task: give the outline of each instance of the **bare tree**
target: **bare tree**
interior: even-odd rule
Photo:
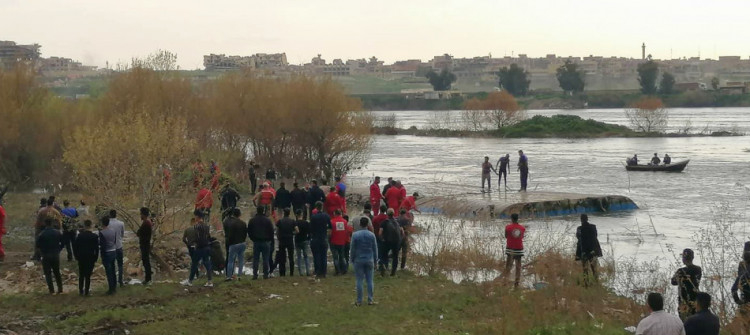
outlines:
[[[625,110],[626,116],[634,130],[641,132],[651,133],[654,132],[664,132],[668,125],[669,115],[668,110],[664,108],[661,100],[657,98],[644,98],[635,103],[629,108]]]

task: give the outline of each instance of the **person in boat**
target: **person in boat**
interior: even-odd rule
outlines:
[[[660,158],[658,157],[658,153],[654,153],[654,155],[651,160],[649,165],[659,165],[661,162]]]
[[[671,164],[671,157],[667,154],[666,153],[663,159],[663,163],[666,165]]]
[[[627,160],[627,164],[633,166],[638,165],[638,161],[637,154],[633,154],[635,155],[631,158]]]

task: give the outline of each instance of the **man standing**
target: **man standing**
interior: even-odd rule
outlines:
[[[323,211],[323,203],[319,201],[315,203],[315,208],[317,209],[317,213],[311,216],[310,225],[311,238],[310,245],[313,256],[314,271],[317,278],[325,278],[327,273],[327,264],[328,236],[332,228],[331,217]]]
[[[124,260],[123,245],[123,241],[125,230],[123,222],[117,219],[117,211],[113,209],[109,213],[109,227],[115,231],[116,260],[117,264],[118,274],[117,276],[120,287],[124,287],[124,283],[123,279],[124,275]]]
[[[197,276],[199,263],[202,263],[207,272],[207,281],[204,287],[213,287],[212,277],[213,273],[212,268],[212,263],[210,257],[211,248],[210,246],[211,242],[210,227],[204,220],[204,212],[197,209],[194,211],[195,221],[194,229],[195,233],[195,248],[191,266],[190,275],[187,286],[192,286],[193,279]]]
[[[195,217],[193,217],[188,227],[184,230],[182,240],[185,245],[186,245],[191,262],[191,264],[196,261],[195,257],[195,250],[197,238],[197,234],[194,227],[196,221]],[[181,282],[181,284],[186,286],[191,285],[191,280],[190,274],[188,278]]]
[[[385,198],[386,203],[389,209],[393,209],[394,211],[398,210],[400,204],[401,196],[401,191],[396,181],[391,181],[391,187],[386,191]]]
[[[412,196],[408,196],[401,202],[400,207],[401,210],[405,210],[406,216],[409,220],[410,225],[414,221],[414,217],[412,211],[420,212],[416,205],[416,201],[419,197],[419,193],[415,192]]]
[[[388,207],[387,212],[388,217],[380,226],[379,234],[382,238],[382,243],[383,249],[381,252],[381,259],[380,268],[381,276],[385,276],[386,268],[388,264],[388,258],[392,256],[391,276],[395,276],[396,271],[398,267],[398,261],[399,251],[403,236],[403,231],[399,226],[394,216],[394,210]]]
[[[62,230],[62,216],[58,210],[54,206],[54,197],[49,197],[44,202],[45,206],[40,208],[38,212],[35,227],[35,241],[37,241],[40,234],[46,229],[46,225],[47,219],[51,219],[53,222],[53,227],[56,229]],[[41,253],[37,244],[35,247],[35,252],[31,259],[37,260],[41,260]]]
[[[42,263],[44,274],[50,294],[55,294],[52,279],[52,275],[54,275],[57,286],[57,294],[62,294],[62,281],[60,273],[59,260],[59,255],[63,247],[63,239],[62,235],[56,226],[57,224],[54,219],[48,218],[45,222],[45,228],[39,236],[37,240],[37,244],[40,250],[42,257]]]
[[[304,218],[303,209],[296,209],[295,212],[296,219],[294,231],[295,235],[294,239],[297,258],[298,275],[310,276],[310,269],[308,252],[310,245],[310,224]],[[302,271],[302,266],[303,262],[302,257],[304,260],[305,272]]]
[[[525,227],[518,223],[519,215],[515,213],[511,215],[511,223],[505,227],[506,247],[506,263],[505,274],[506,278],[509,278],[512,266],[515,262],[515,276],[514,287],[518,287],[520,283],[521,271],[521,261],[524,254],[523,240],[525,233]]]
[[[199,210],[204,213],[202,217],[205,222],[210,222],[210,213],[213,203],[213,194],[209,188],[203,187],[198,191],[195,202],[195,210]]]
[[[505,177],[504,182],[505,189],[507,189],[507,176],[509,172],[510,155],[506,154],[505,156],[501,156],[496,165],[498,168],[497,172],[499,177],[498,182],[498,186],[499,190],[502,187],[501,182],[503,181],[503,177]]]
[[[518,150],[519,157],[518,166],[518,170],[520,174],[521,187],[519,191],[526,191],[527,187],[528,176],[529,170],[528,165],[528,161],[527,157],[522,150]]]
[[[241,210],[237,207],[233,208],[230,216],[224,222],[224,228],[226,240],[226,244],[228,248],[227,266],[225,272],[227,281],[237,279],[243,275],[244,265],[244,255],[246,247],[245,242],[247,238],[247,226],[245,222],[240,219],[241,214]],[[237,275],[234,274],[236,265],[238,268]]]
[[[151,239],[152,239],[153,224],[150,218],[150,210],[143,206],[140,211],[141,224],[136,234],[139,240],[139,246],[141,254],[141,258],[144,269],[145,276],[143,285],[150,285],[152,278],[152,270],[150,262]]]
[[[255,194],[257,190],[257,180],[256,169],[258,166],[254,163],[256,162],[251,161],[248,173],[250,184],[250,188],[251,194]]]
[[[720,323],[719,318],[710,311],[712,297],[708,293],[702,292],[696,293],[696,314],[692,315],[685,321],[684,326],[686,335],[719,335],[720,331]]]
[[[668,313],[663,310],[663,297],[658,293],[649,293],[647,297],[647,305],[652,314],[641,320],[636,329],[636,335],[685,335],[685,329],[680,319],[676,316]]]
[[[488,191],[491,191],[491,172],[495,170],[491,163],[489,161],[489,157],[485,155],[484,160],[484,161],[481,166],[482,168],[482,187],[483,191],[485,187],[485,180],[487,183]]]
[[[335,271],[335,275],[342,275],[347,273],[348,268],[346,265],[345,245],[351,230],[346,220],[340,215],[342,214],[340,209],[335,209],[333,218],[331,220],[331,236],[330,240],[331,250]]]
[[[279,214],[282,214],[283,210],[291,207],[292,203],[291,194],[285,187],[285,183],[281,182],[279,187],[276,191],[275,201],[274,208],[279,211]]]
[[[577,229],[576,236],[577,240],[576,255],[576,260],[580,260],[582,263],[584,279],[584,286],[587,287],[593,283],[598,282],[597,263],[597,257],[602,257],[602,252],[598,238],[597,230],[595,225],[589,223],[587,214],[583,214],[580,216],[581,224]]]
[[[696,295],[699,291],[700,282],[702,275],[702,268],[693,264],[694,256],[693,250],[685,248],[681,255],[682,261],[685,266],[677,270],[671,279],[671,284],[678,287],[679,297],[678,308],[678,312],[680,319],[685,320],[690,316],[696,313]]]
[[[373,182],[370,186],[370,195],[369,202],[370,200],[370,205],[374,212],[374,215],[378,215],[381,200],[383,197],[379,186],[380,182],[380,177],[376,176]]]
[[[262,206],[258,206],[256,215],[248,222],[248,236],[253,242],[253,280],[258,280],[258,268],[262,260],[263,267],[263,278],[268,280],[270,265],[269,263],[271,259],[270,252],[271,246],[270,244],[274,237],[274,232],[273,223],[265,214],[266,207]]]
[[[67,259],[69,262],[73,260],[73,256],[72,243],[76,236],[75,222],[79,215],[79,214],[75,208],[71,206],[68,200],[63,200],[64,207],[61,212],[62,216],[62,227],[63,241],[67,254]]]
[[[374,232],[372,222],[371,205],[365,202],[363,211],[360,215],[354,216],[349,222],[353,223],[352,226],[354,232],[358,231],[358,230],[362,229],[359,224],[362,218],[367,219],[368,225],[364,228]]]
[[[91,276],[96,262],[98,258],[99,248],[99,239],[98,235],[92,232],[92,221],[86,219],[84,222],[83,228],[74,240],[73,245],[74,253],[78,262],[79,274],[79,295],[84,296],[89,296]]]
[[[401,259],[400,263],[401,271],[405,268],[407,258],[407,254],[410,248],[410,244],[409,237],[413,221],[413,217],[410,217],[409,214],[405,208],[401,208],[399,217],[397,218],[397,222],[399,226],[403,232],[402,240],[400,246]]]
[[[268,216],[271,212],[274,201],[275,196],[273,191],[270,186],[269,186],[264,183],[260,185],[260,192],[255,195],[253,199],[253,205],[257,207],[263,207],[263,213]]]
[[[308,196],[307,191],[299,187],[299,185],[296,181],[293,185],[293,189],[290,193],[291,201],[292,208],[295,214],[299,211],[298,210],[302,211],[302,216],[297,219],[307,220],[308,211],[306,207],[306,204]]]
[[[101,220],[101,224],[102,228],[99,232],[99,237],[101,257],[103,266],[104,266],[108,285],[107,295],[111,295],[116,292],[117,280],[115,267],[116,255],[116,242],[118,231],[111,226],[109,217],[103,217]]]
[[[224,187],[221,193],[221,208],[222,214],[221,218],[222,222],[231,215],[233,209],[237,207],[237,201],[241,198],[237,191],[228,183]]]
[[[288,206],[283,209],[283,218],[276,223],[277,229],[277,236],[279,244],[279,248],[277,253],[275,262],[279,267],[279,273],[283,278],[286,274],[286,261],[289,260],[289,270],[290,276],[293,276],[294,270],[294,244],[295,220],[290,218],[290,214],[291,210]]]
[[[378,252],[376,239],[374,234],[367,229],[369,222],[366,217],[362,217],[359,222],[360,229],[352,235],[351,248],[351,263],[353,264],[356,278],[356,287],[357,297],[355,303],[356,307],[362,305],[363,287],[363,281],[367,281],[368,305],[374,305],[373,295],[374,287],[373,279],[374,267],[378,260]]]
[[[343,199],[338,193],[334,187],[330,187],[329,193],[326,197],[324,205],[325,205],[325,211],[331,216],[335,216],[334,212],[337,210],[341,211],[342,213],[346,211],[343,207]]]
[[[324,192],[318,185],[316,179],[311,181],[312,186],[310,188],[308,192],[308,199],[307,203],[311,210],[315,207],[316,203],[319,202],[324,203],[326,197]]]
[[[393,178],[388,176],[387,181],[382,190],[382,195],[384,199],[386,195],[388,190],[392,187]],[[383,213],[381,214],[385,214],[387,213]]]

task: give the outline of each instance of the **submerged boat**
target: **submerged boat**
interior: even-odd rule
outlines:
[[[688,164],[690,160],[683,160],[675,163],[659,165],[626,165],[626,171],[653,171],[676,172],[682,172]]]

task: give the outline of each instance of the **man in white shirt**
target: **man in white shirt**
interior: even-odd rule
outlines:
[[[664,304],[662,295],[658,293],[649,293],[647,300],[647,304],[651,313],[638,324],[636,331],[636,335],[686,335],[682,321],[675,315],[666,312],[662,309]]]
[[[116,258],[118,273],[117,275],[119,286],[122,287],[124,286],[123,275],[124,270],[123,267],[124,263],[123,244],[123,239],[125,231],[123,222],[117,219],[117,211],[113,209],[109,211],[109,227],[115,231],[115,236]]]

